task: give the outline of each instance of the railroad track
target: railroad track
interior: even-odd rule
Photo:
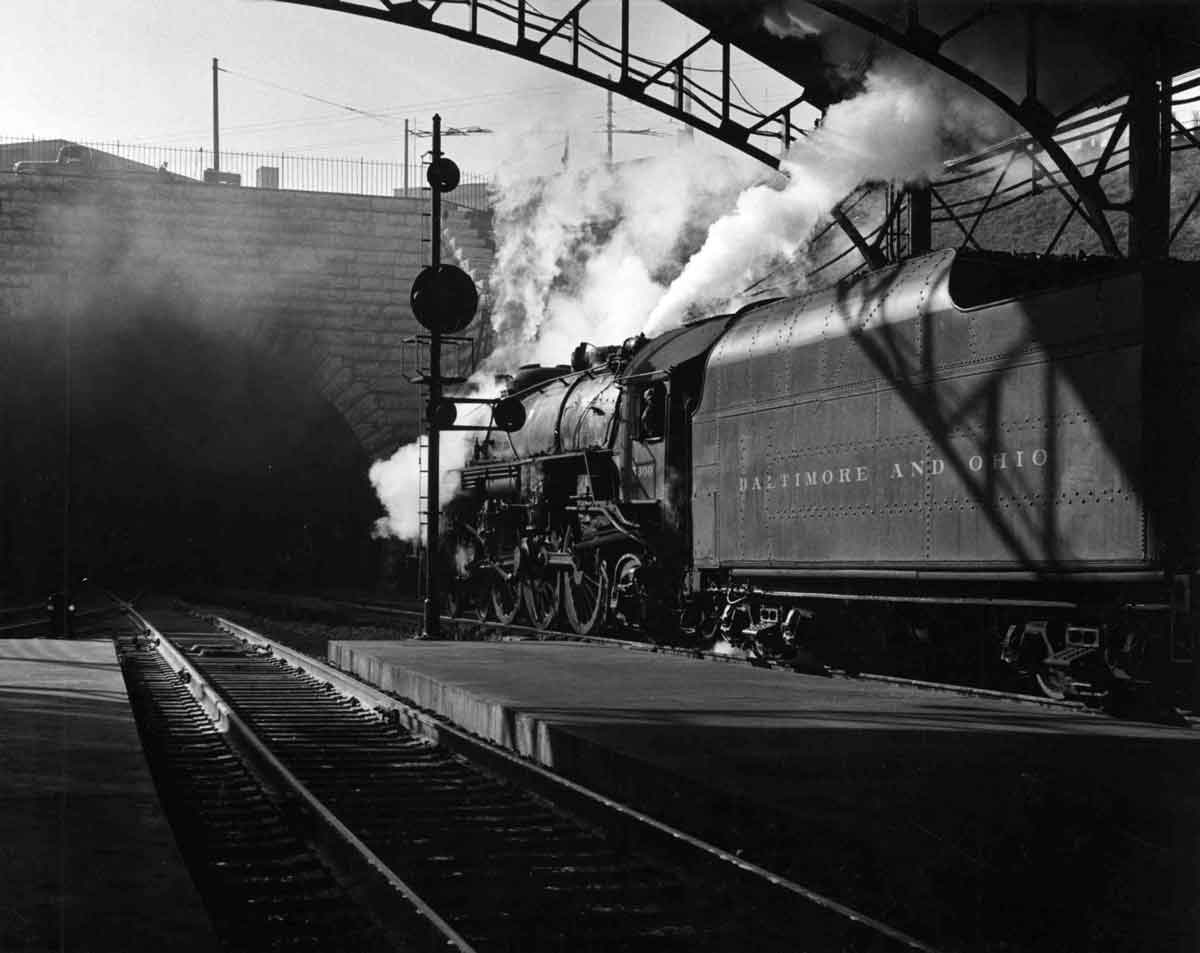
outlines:
[[[931,950],[915,938],[564,780],[312,660],[221,619],[210,625],[176,611],[156,611],[137,617],[144,634],[135,641],[130,668],[143,669],[174,700],[158,707],[165,722],[173,707],[186,715],[178,737],[208,747],[215,732],[196,723],[198,704],[288,805],[303,805],[303,819],[341,880],[351,885],[354,901],[371,910],[392,943],[403,949],[627,951],[854,951]],[[244,781],[201,785],[226,792],[230,810],[248,790]],[[332,887],[323,882],[313,909],[336,909]],[[378,936],[370,931],[361,944],[325,949],[373,949]],[[221,820],[229,831],[239,831],[241,822]],[[361,925],[369,922],[361,912],[351,917]],[[184,689],[192,707],[178,700]]]
[[[314,850],[295,834],[285,801],[266,788],[250,771],[162,653],[156,650],[155,637],[142,626],[116,638],[116,645],[149,766],[180,849],[225,948],[231,951],[313,950],[372,953],[390,948],[368,918],[356,914],[355,905]]]

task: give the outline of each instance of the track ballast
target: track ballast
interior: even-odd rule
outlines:
[[[614,805],[606,819],[605,798],[590,798],[586,819],[548,799],[544,785],[523,784],[520,772],[546,773],[511,759],[502,774],[492,769],[497,753],[478,743],[488,769],[400,727],[395,711],[378,713],[336,691],[329,683],[275,657],[256,640],[250,643],[178,612],[149,612],[152,630],[176,631],[175,646],[198,675],[192,691],[221,698],[207,706],[220,716],[222,706],[256,738],[349,838],[360,842],[391,880],[393,902],[398,883],[416,902],[426,943],[429,918],[443,920],[452,932],[451,947],[482,950],[711,950],[894,950],[929,949],[894,930],[789,885],[656,825],[641,831],[633,813]],[[405,925],[392,922],[388,933],[403,940]]]

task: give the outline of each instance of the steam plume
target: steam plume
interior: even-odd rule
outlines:
[[[980,119],[978,102],[966,103],[949,83],[933,70],[895,59],[868,74],[862,95],[830,107],[821,126],[796,145],[780,165],[788,180],[782,188],[759,184],[741,195],[733,212],[712,224],[703,247],[693,257],[651,313],[645,329],[648,334],[658,333],[682,321],[690,312],[727,305],[740,289],[758,280],[770,268],[797,255],[819,220],[858,184],[871,181],[916,182],[935,176],[948,156],[985,141],[993,135],[987,119]]]
[[[945,159],[995,135],[979,117],[979,103],[964,101],[948,80],[910,60],[893,59],[869,73],[862,94],[830,108],[822,125],[799,143],[780,165],[787,178],[764,175],[761,169],[691,152],[610,169],[602,165],[568,169],[554,176],[503,181],[496,210],[497,256],[491,284],[496,348],[484,362],[481,380],[526,362],[562,363],[578,343],[611,344],[638,333],[657,334],[676,326],[690,314],[726,310],[748,285],[802,253],[815,225],[860,183],[871,181],[914,182],[936,175]],[[390,514],[378,524],[380,531],[408,538],[417,536],[417,446],[411,445],[371,469],[371,477]],[[451,440],[443,438],[442,502],[448,502],[457,486],[456,472],[470,455],[470,438]]]
[[[739,192],[764,171],[751,161],[720,158],[689,144],[670,155],[611,168],[602,163],[556,170],[552,175],[502,177],[495,212],[497,251],[491,282],[495,347],[469,385],[475,396],[496,397],[495,372],[509,372],[523,363],[564,364],[581,340],[600,345],[617,343],[641,331],[646,317],[686,259],[701,245],[704,224],[732,206]],[[368,475],[388,514],[376,523],[376,534],[415,540],[419,534],[418,496],[421,485],[418,444],[402,446],[389,460],[375,462]],[[470,456],[473,438],[469,432],[451,432],[441,436],[441,503],[449,502],[458,486],[458,472]]]
[[[688,145],[669,155],[610,168],[600,162],[586,168],[572,167],[553,177],[500,182],[500,196],[496,209],[497,256],[491,284],[495,305],[493,323],[498,345],[494,360],[498,368],[531,361],[550,364],[563,362],[580,340],[600,344],[616,343],[643,330],[644,318],[703,238],[703,225],[730,208],[745,186],[764,177],[763,169],[745,160],[729,161]]]
[[[425,491],[424,476],[420,470],[420,449],[417,441],[400,447],[389,459],[376,461],[369,470],[369,478],[388,514],[376,521],[374,535],[378,537],[394,536],[401,539],[416,540],[420,537],[419,497]],[[458,487],[459,472],[469,458],[472,446],[470,434],[464,431],[451,431],[442,434],[439,446],[440,458],[439,493],[442,503],[451,500]]]

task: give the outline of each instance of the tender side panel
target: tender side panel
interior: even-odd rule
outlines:
[[[786,568],[1000,568],[1132,566],[1148,563],[1142,491],[1141,283],[1134,275],[967,311],[957,310],[944,290],[949,258],[934,256],[876,278],[870,288],[782,303],[745,315],[711,356],[703,406],[695,424],[696,565]]]
[[[1166,562],[1172,573],[1200,570],[1200,262],[1162,262],[1148,270],[1145,284],[1147,332],[1147,345],[1144,363],[1145,396],[1144,413],[1148,459],[1155,461],[1148,469],[1156,504],[1151,513],[1159,543],[1167,554]],[[1192,579],[1192,607],[1200,609],[1200,579]]]
[[[717,564],[717,515],[721,501],[719,494],[720,476],[719,442],[717,436],[719,419],[711,418],[693,422],[692,467],[692,513],[693,563],[698,568],[715,568]]]

